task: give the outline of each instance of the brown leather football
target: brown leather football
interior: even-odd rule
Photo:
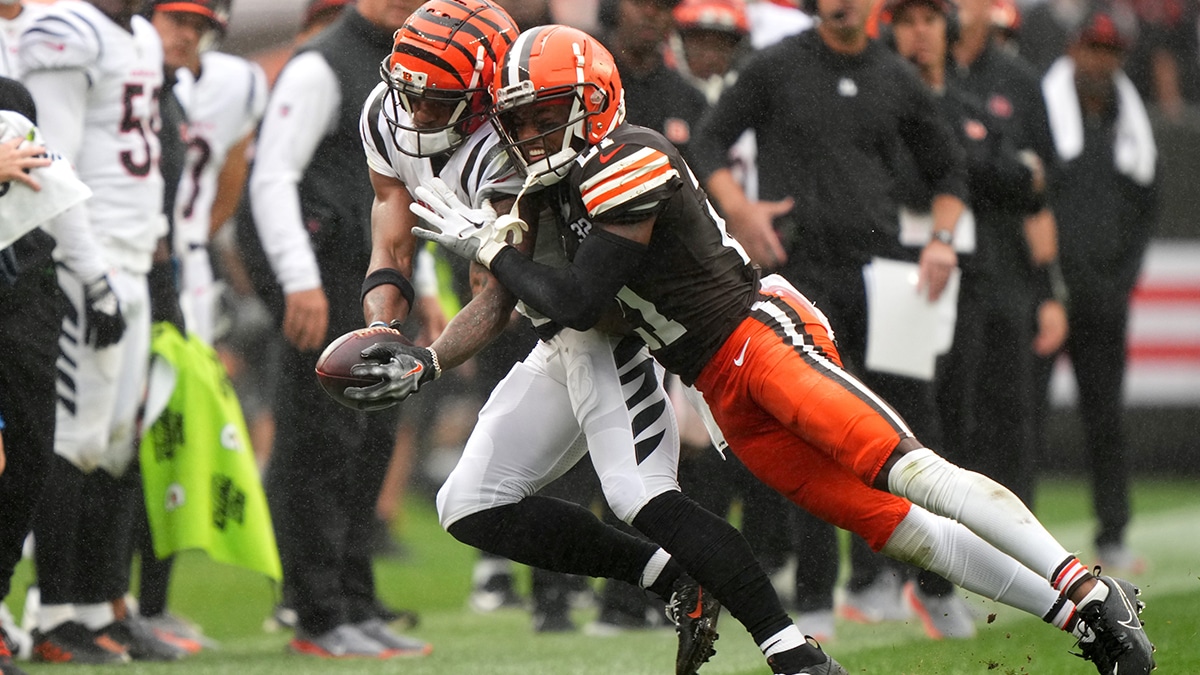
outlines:
[[[401,342],[409,345],[413,343],[398,331],[388,327],[379,327],[359,329],[342,335],[327,346],[318,359],[316,366],[316,375],[322,387],[329,396],[339,403],[353,409],[364,409],[370,403],[348,399],[343,392],[349,387],[365,387],[381,382],[378,378],[356,376],[351,373],[351,368],[355,365],[368,362],[360,356],[362,351],[374,344],[382,342]]]

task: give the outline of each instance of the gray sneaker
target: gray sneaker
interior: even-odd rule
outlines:
[[[379,618],[373,618],[353,625],[363,634],[394,652],[393,656],[424,656],[432,653],[432,647],[429,643],[410,637],[398,634]]]
[[[353,625],[344,624],[319,635],[312,635],[297,626],[295,638],[288,645],[290,651],[301,654],[326,658],[362,658],[387,659],[394,655],[388,648],[365,635]]]
[[[928,636],[934,639],[968,639],[976,636],[976,629],[971,611],[964,600],[955,591],[944,597],[929,594],[923,591],[917,583],[911,581],[905,586],[904,595],[916,615],[920,618]]]
[[[843,602],[839,608],[841,618],[860,623],[872,624],[887,621],[905,621],[912,615],[910,609],[903,597],[903,581],[896,574],[889,572],[882,572],[869,586],[857,592],[847,591]]]
[[[1079,607],[1078,612],[1089,630],[1079,642],[1082,658],[1092,661],[1101,675],[1146,675],[1157,667],[1153,656],[1154,648],[1145,633],[1139,617],[1145,605],[1137,598],[1141,591],[1128,581],[1106,576],[1100,576],[1097,568],[1096,573],[1099,582],[1108,587],[1108,596],[1102,600],[1092,600]]]

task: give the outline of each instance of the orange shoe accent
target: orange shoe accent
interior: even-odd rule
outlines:
[[[289,643],[289,649],[295,653],[329,659],[353,659],[357,658],[364,659],[385,660],[404,655],[413,655],[413,653],[400,650],[384,650],[377,655],[355,654],[336,655],[329,652],[312,642],[294,638]]]
[[[162,641],[177,647],[183,650],[189,654],[196,654],[203,650],[203,646],[200,642],[159,629],[153,629],[154,635]]]
[[[693,611],[687,614],[688,617],[694,619],[699,619],[703,613],[703,592],[702,588],[698,591],[696,605]]]
[[[125,646],[121,644],[107,635],[99,635],[94,640],[96,645],[105,650],[115,654],[126,654],[128,650]]]

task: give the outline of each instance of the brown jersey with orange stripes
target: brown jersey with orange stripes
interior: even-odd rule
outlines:
[[[758,275],[741,246],[731,237],[677,149],[659,133],[640,126],[624,124],[578,159],[565,179],[544,193],[554,208],[568,256],[572,259],[581,241],[591,232],[594,222],[609,225],[632,224],[656,217],[643,269],[616,296],[625,315],[662,365],[690,384],[739,323],[745,318],[757,296]]]

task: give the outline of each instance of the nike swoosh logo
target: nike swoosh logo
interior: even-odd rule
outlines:
[[[1137,618],[1136,610],[1133,606],[1128,596],[1123,589],[1117,588],[1120,593],[1122,604],[1128,614],[1128,618],[1116,622],[1132,630],[1142,630],[1140,622]]]
[[[606,164],[620,149],[624,147],[624,144],[621,144],[612,149],[607,152],[602,152],[598,153],[598,159],[601,164]]]
[[[423,364],[417,363],[414,367],[402,375],[402,379],[406,379],[414,375],[418,375],[423,372]]]
[[[733,361],[734,365],[739,367],[743,365],[744,359],[745,354],[747,349],[750,342],[750,338],[747,338],[738,356]]]
[[[702,615],[702,603],[703,591],[701,588],[698,595],[695,609],[687,614],[688,617],[694,619],[699,619]]]

